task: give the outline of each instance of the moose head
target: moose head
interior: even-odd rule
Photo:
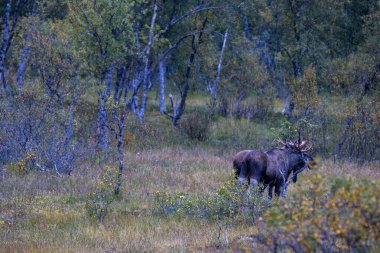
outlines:
[[[291,151],[291,156],[290,154],[289,158],[292,159],[295,165],[292,170],[293,174],[292,181],[295,183],[297,180],[297,175],[305,169],[307,168],[309,169],[313,169],[311,168],[313,167],[309,165],[316,163],[315,162],[312,156],[310,156],[307,152],[311,150],[312,149],[312,145],[307,143],[307,141],[303,140],[303,142],[300,137],[299,137],[297,141],[296,142],[284,140],[278,140],[279,143],[282,144],[284,149],[287,149]]]

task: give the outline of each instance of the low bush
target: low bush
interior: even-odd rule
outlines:
[[[251,237],[245,237],[234,241],[230,246],[237,252],[280,252],[377,252],[380,248],[380,229],[380,200],[377,195],[380,190],[379,180],[362,179],[361,181],[338,177],[328,178],[317,172],[309,177],[304,179],[302,184],[297,184],[287,199],[275,199],[270,201],[261,195],[259,189],[252,192],[246,191],[245,187],[237,187],[234,180],[229,181],[214,194],[203,194],[191,195],[182,193],[170,194],[163,192],[157,192],[154,196],[156,213],[165,216],[182,217],[186,216],[231,224],[237,224],[241,223],[252,224],[258,228],[258,233]]]
[[[211,121],[207,113],[205,112],[195,110],[190,113],[186,115],[184,115],[180,122],[180,129],[192,140],[204,141],[208,138],[208,134],[210,126]]]
[[[227,219],[253,221],[263,213],[263,211],[267,209],[270,203],[269,201],[261,196],[258,188],[253,191],[247,191],[245,186],[236,186],[236,179],[232,179],[219,189],[216,193],[211,195],[201,194],[192,195],[181,193],[173,194],[169,194],[165,192],[156,192],[154,196],[156,213],[163,215],[166,217],[170,215],[182,217],[183,216],[190,216],[210,220],[223,220]]]
[[[339,178],[327,178],[318,173],[303,181],[304,186],[298,188],[296,193],[290,195],[288,199],[279,199],[259,218],[258,227],[259,235],[254,237],[256,244],[250,244],[250,250],[257,251],[257,241],[261,242],[260,246],[265,246],[265,251],[278,252],[278,250],[298,252],[378,252],[380,247],[379,242],[380,212],[379,208],[380,202],[378,195],[380,188],[378,180],[365,180],[357,181]]]
[[[88,194],[86,204],[86,210],[90,217],[95,218],[100,222],[103,221],[107,214],[108,213],[110,204],[115,200],[114,188],[116,184],[116,170],[111,168],[106,168],[98,183],[96,184],[92,193]]]
[[[25,156],[20,158],[16,163],[12,163],[8,166],[11,170],[13,172],[20,176],[23,176],[27,174],[38,167],[36,165],[37,156],[36,154],[29,152],[25,154]]]

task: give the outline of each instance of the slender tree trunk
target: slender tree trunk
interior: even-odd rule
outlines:
[[[247,16],[244,12],[243,16],[244,20],[244,30],[245,38],[249,40],[253,39],[252,38],[251,34],[249,30],[249,21]]]
[[[68,110],[68,118],[67,122],[65,126],[65,153],[66,155],[71,157],[72,158],[68,159],[69,164],[67,164],[68,170],[68,174],[70,175],[73,167],[71,161],[73,156],[74,158],[74,153],[76,149],[75,145],[73,145],[73,136],[74,130],[73,132],[74,116],[74,110],[78,100],[79,96],[76,92],[76,90],[79,85],[79,77],[76,77],[72,85],[72,91],[70,104]]]
[[[107,112],[106,108],[109,96],[111,92],[111,88],[112,82],[113,77],[114,63],[111,63],[107,71],[106,77],[105,84],[106,87],[100,87],[98,91],[98,107],[97,128],[98,142],[98,146],[101,149],[103,157],[104,158],[108,146],[107,135]],[[102,77],[103,80],[101,80],[101,85],[103,86],[104,82]]]
[[[286,97],[285,102],[284,100],[284,105],[282,110],[282,114],[288,117],[289,118],[291,117],[293,109],[294,109],[294,104],[291,100],[291,94],[289,91],[288,94]]]
[[[5,63],[7,53],[9,48],[10,48],[13,37],[15,33],[16,25],[18,20],[20,8],[20,0],[17,0],[14,6],[13,15],[12,25],[10,28],[10,18],[12,1],[8,0],[5,9],[4,27],[3,32],[3,36],[0,47],[0,80],[3,84],[3,87],[6,93],[9,94],[9,90],[6,78],[6,73],[5,75],[6,70]]]
[[[141,71],[142,61],[140,54],[137,57],[136,62],[136,66],[134,71],[134,75],[131,82],[132,82],[132,86],[133,92],[131,104],[131,109],[136,116],[139,117],[139,110],[138,103],[139,105],[138,95],[138,91],[141,85],[141,75],[142,69]],[[141,24],[138,18],[139,18],[139,13],[137,12],[135,16],[135,18],[137,21],[135,27],[135,39],[136,51],[139,52],[141,51],[140,40],[139,33],[141,29]],[[126,91],[125,96],[126,97],[127,96]]]
[[[31,50],[29,44],[28,46],[30,36],[27,32],[24,36],[25,44],[22,49],[22,53],[20,62],[19,63],[17,74],[17,81],[19,90],[23,90],[22,89],[24,85],[24,73],[26,68],[26,64]],[[33,9],[31,15],[31,16],[35,16],[37,5],[38,0],[34,0]]]
[[[0,161],[0,182],[3,178],[3,165]]]
[[[235,111],[231,110],[231,112],[229,113],[232,117],[235,113],[237,117],[238,116],[239,116],[241,112],[241,103],[246,97],[246,95],[244,91],[241,91],[239,94],[239,95],[236,100],[235,107]]]
[[[300,78],[303,73],[303,68],[301,60],[301,53],[298,49],[292,54],[285,48],[283,48],[288,57],[291,62],[293,69],[293,74],[295,79],[296,79]],[[300,48],[300,44],[301,36],[299,29],[298,30],[299,15],[296,8],[295,4],[293,1],[289,1],[288,3],[292,14],[291,19],[292,17],[292,24],[293,34],[295,41],[295,48],[299,48]],[[293,110],[294,108],[294,104],[292,100],[292,95],[290,89],[284,103],[283,114],[290,118],[292,117]]]
[[[103,100],[102,95],[102,91],[100,90],[98,90],[98,101],[97,99],[98,107],[97,126],[97,146],[99,150],[102,150],[105,145],[105,140],[104,135],[102,122],[105,115],[104,105],[102,103]]]
[[[220,77],[221,68],[223,59],[223,55],[225,50],[226,43],[228,36],[228,28],[227,28],[224,35],[223,43],[219,60],[216,76],[215,83],[213,90],[213,94],[212,111],[214,112],[216,107],[217,93],[218,89],[218,85]]]
[[[192,38],[191,47],[192,51],[190,55],[189,61],[184,78],[183,85],[184,83],[184,89],[181,95],[181,99],[178,108],[177,106],[175,111],[173,107],[173,111],[172,122],[173,126],[177,126],[179,120],[184,112],[186,104],[187,95],[189,90],[189,80],[192,67],[197,51],[197,46],[195,45],[195,41],[196,35],[194,34],[193,33]],[[200,43],[201,45],[203,32],[206,26],[208,18],[206,17],[202,25],[202,28],[200,34],[199,32],[198,45],[199,47]]]
[[[149,61],[151,48],[153,40],[155,21],[156,23],[157,9],[157,0],[154,1],[153,13],[148,38],[148,43],[145,56],[145,63],[143,81],[143,88],[142,95],[141,108],[138,115],[140,120],[142,121],[144,120],[145,112],[147,97],[148,86],[149,86],[148,78],[150,70],[149,67]]]
[[[125,84],[127,77],[127,73],[125,65],[117,70],[117,72],[115,84],[115,89],[113,97],[115,102],[116,101],[119,102],[121,98]]]
[[[335,146],[334,153],[334,162],[336,162],[336,158],[340,153],[343,145],[346,141],[347,139],[347,134],[351,127],[353,123],[353,117],[351,117],[347,120],[346,125],[346,126],[342,134],[340,142]]]
[[[9,26],[10,17],[11,5],[11,0],[8,0],[5,9],[4,27],[2,40],[0,48],[0,80],[2,81],[5,92],[8,93],[8,88],[6,79],[5,74],[5,60],[7,48],[8,43],[10,35]]]
[[[165,90],[166,82],[165,78],[166,72],[165,57],[161,55],[158,56],[159,74],[159,99],[160,113],[163,114],[166,112],[165,99]]]
[[[114,191],[115,195],[119,195],[122,185],[122,177],[124,169],[124,160],[123,145],[124,139],[123,139],[125,127],[125,121],[127,113],[127,105],[125,102],[121,109],[121,113],[120,117],[117,116],[118,112],[117,113],[118,108],[115,108],[114,113],[114,117],[117,122],[118,127],[117,131],[117,147],[119,158],[119,167],[115,189]]]
[[[24,85],[24,73],[26,68],[26,64],[29,54],[30,50],[30,46],[26,45],[24,45],[22,51],[21,60],[20,60],[17,72],[17,81],[19,90],[23,90],[22,89]],[[26,34],[24,37],[24,38],[27,43],[29,37],[30,36]]]
[[[106,99],[104,93],[100,92],[99,93],[98,104],[99,108],[98,117],[98,138],[100,148],[102,152],[102,156],[103,154],[104,156],[108,146],[107,138],[106,123],[107,119],[106,104]]]
[[[181,98],[180,102],[179,107],[175,106],[175,111],[173,107],[173,126],[177,126],[178,121],[182,115],[184,111],[186,103],[186,100],[189,89],[189,84],[188,80],[190,76],[191,69],[195,56],[196,52],[195,39],[195,35],[193,35],[192,38],[191,46],[192,48],[192,52],[190,56],[189,62],[185,76],[184,83],[185,83],[183,93],[181,94]]]

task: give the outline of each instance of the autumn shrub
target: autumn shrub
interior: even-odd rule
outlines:
[[[380,189],[379,180],[370,180],[364,179],[360,181],[342,178],[325,178],[320,172],[304,180],[302,186],[297,187],[297,191],[286,199],[280,199],[274,202],[273,206],[267,210],[259,220],[259,234],[256,238],[266,247],[266,251],[276,252],[280,250],[285,251],[289,250],[295,252],[376,252],[380,247],[379,242],[380,212],[379,208],[380,202],[378,195]],[[253,252],[257,245],[251,245]]]
[[[210,119],[207,113],[200,110],[194,110],[188,114],[183,116],[180,122],[180,129],[192,140],[205,141],[208,137],[209,130],[210,126]]]
[[[294,104],[295,109],[294,114],[298,116],[303,117],[310,115],[317,109],[318,101],[318,91],[316,71],[313,67],[309,67],[305,69],[305,70],[301,78],[296,78],[290,83],[291,89],[295,91],[292,95],[292,101]]]
[[[9,166],[12,170],[14,172],[18,175],[22,176],[27,174],[31,171],[37,168],[36,166],[37,154],[30,152],[29,152],[25,154],[25,156],[20,158],[16,163],[12,163],[11,166]]]
[[[236,180],[232,179],[223,186],[214,194],[200,194],[192,195],[183,193],[171,194],[164,192],[156,192],[154,196],[155,208],[155,212],[166,217],[171,215],[180,217],[185,216],[189,216],[209,220],[239,219],[252,222],[267,209],[270,203],[267,198],[263,198],[259,192],[259,188],[252,191],[247,191],[245,186],[236,186]]]
[[[93,191],[87,197],[86,204],[86,208],[88,215],[92,218],[96,218],[99,222],[103,221],[107,214],[108,213],[110,204],[115,200],[114,188],[116,184],[116,170],[113,168],[107,167],[101,176],[100,179],[95,186]]]

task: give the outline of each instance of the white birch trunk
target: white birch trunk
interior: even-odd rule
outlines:
[[[163,114],[166,112],[165,99],[165,90],[166,82],[165,77],[166,71],[165,60],[164,56],[159,55],[158,59],[159,61],[159,99],[160,113]]]
[[[155,0],[154,3],[153,13],[151,22],[150,31],[149,29],[148,43],[145,56],[145,63],[143,81],[143,87],[142,96],[141,107],[140,111],[138,115],[139,119],[142,121],[144,120],[145,112],[147,98],[147,94],[149,83],[148,85],[149,67],[149,62],[150,52],[153,40],[154,29],[157,13],[157,1]]]
[[[213,97],[212,110],[214,111],[216,107],[216,100],[218,88],[218,85],[220,77],[221,68],[223,59],[223,55],[225,50],[226,43],[228,36],[228,29],[226,29],[224,36],[224,38],[223,43],[219,60],[216,76],[215,83],[213,90]]]

